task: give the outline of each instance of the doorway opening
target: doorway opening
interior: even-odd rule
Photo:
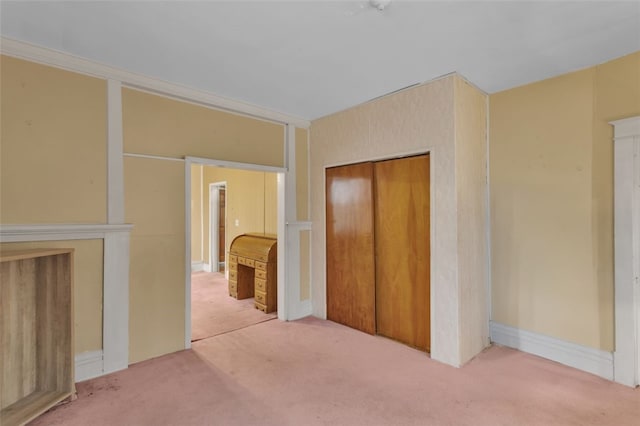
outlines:
[[[282,191],[283,187],[283,173],[272,167],[238,164],[236,168],[227,163],[221,166],[214,160],[193,159],[187,163],[188,205],[187,247],[191,249],[186,256],[191,266],[186,279],[186,315],[185,346],[190,347],[191,342],[208,338],[277,318],[278,311],[266,313],[256,308],[256,301],[253,296],[242,299],[231,293],[230,273],[235,273],[236,265],[230,263],[229,250],[234,239],[245,234],[266,234],[278,240],[283,237],[284,215]]]

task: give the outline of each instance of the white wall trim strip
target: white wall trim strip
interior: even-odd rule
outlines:
[[[90,351],[81,353],[75,356],[75,382],[79,382],[91,379],[103,375],[103,355],[102,350],[98,350],[94,351]]]
[[[17,242],[67,240],[98,239],[103,239],[108,233],[130,232],[133,226],[130,224],[0,224],[0,242]]]
[[[200,261],[192,261],[191,266],[191,272],[197,272],[204,271],[204,262]]]
[[[191,184],[192,162],[188,157],[185,160],[185,180],[184,184],[185,204],[184,208],[185,216],[185,267],[184,271],[185,275],[185,311],[184,324],[185,328],[184,341],[184,349],[191,349],[192,326],[191,321],[191,309],[192,305],[191,296],[191,275],[190,266],[192,257],[191,250]]]
[[[614,307],[615,330],[614,377],[616,382],[629,386],[636,386],[640,384],[640,116],[610,122],[614,127],[614,260]]]
[[[186,160],[184,159],[171,157],[167,157],[154,155],[143,154],[131,153],[123,153],[123,156],[126,157],[149,159],[159,160],[172,161],[184,162]]]
[[[119,224],[124,223],[125,212],[124,205],[124,183],[123,160],[123,133],[122,110],[121,82],[113,80],[108,80],[107,83],[107,194],[107,222],[111,224]]]
[[[491,321],[490,326],[491,342],[513,348],[551,360],[604,378],[613,381],[613,354],[609,352],[576,344],[552,337],[520,329]]]
[[[208,107],[260,119],[272,121],[282,124],[291,123],[303,128],[307,128],[311,125],[308,120],[274,111],[255,105],[187,87],[121,69],[66,53],[9,38],[4,37],[0,39],[0,52],[6,55],[39,63],[95,77],[119,81],[130,87],[147,91],[154,94],[175,98],[195,103]]]
[[[128,368],[129,352],[129,276],[130,232],[122,232],[105,234],[104,241],[104,263],[103,272],[104,276],[103,299],[103,348],[104,366],[103,370],[105,374]]]

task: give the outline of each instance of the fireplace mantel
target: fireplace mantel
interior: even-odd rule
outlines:
[[[129,336],[128,322],[129,314],[129,248],[130,232],[134,225],[128,224],[1,224],[0,229],[0,243],[102,239],[104,243],[103,290],[103,346],[102,351],[88,369],[85,354],[76,354],[76,380],[80,381],[123,369],[128,368]]]

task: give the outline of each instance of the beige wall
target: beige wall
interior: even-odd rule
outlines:
[[[87,351],[102,350],[102,322],[103,240],[68,240],[63,241],[28,242],[24,243],[0,243],[0,250],[5,251],[40,248],[74,248],[74,269],[73,273],[74,297],[74,325],[75,353],[77,354]]]
[[[106,219],[106,82],[101,80],[0,55],[0,95],[2,116],[0,139],[0,216],[2,223],[24,224],[31,223],[104,223]]]
[[[486,258],[482,259],[484,251],[473,251],[484,242],[485,227],[481,220],[474,220],[465,229],[468,235],[458,233],[458,223],[468,219],[483,209],[483,202],[477,198],[462,203],[458,210],[458,199],[465,194],[465,189],[459,187],[465,182],[470,183],[469,191],[474,190],[484,193],[486,178],[484,156],[472,157],[486,146],[483,139],[484,129],[476,129],[484,111],[470,111],[459,102],[470,101],[479,106],[478,95],[468,93],[477,90],[472,87],[467,88],[459,76],[453,75],[429,83],[414,87],[314,121],[311,126],[310,165],[311,217],[313,224],[311,261],[312,265],[312,295],[314,314],[322,317],[326,315],[324,179],[325,167],[376,159],[391,158],[416,152],[430,152],[431,170],[431,218],[432,240],[431,244],[432,358],[457,366],[470,359],[488,343],[486,301]],[[457,164],[458,157],[467,150],[470,155]],[[465,254],[474,258],[459,261]],[[463,113],[463,117],[457,118],[455,113]],[[474,327],[460,328],[473,323]],[[459,132],[455,126],[463,126]]]
[[[0,55],[0,223],[6,224],[69,223],[106,223],[106,81]],[[26,243],[8,243],[0,245],[2,250],[50,247],[71,247],[76,249],[74,279],[75,353],[102,349],[102,314],[103,248],[101,240],[81,240]]]
[[[184,162],[176,161],[125,157],[125,220],[134,225],[131,237],[130,291],[130,362],[136,362],[184,348],[185,312],[185,201]],[[128,89],[123,89],[123,132],[125,153],[144,154],[175,158],[194,156],[220,160],[282,167],[284,155],[284,126],[260,121]],[[233,208],[233,187],[229,188],[230,219],[239,218],[241,232],[253,232],[266,226],[263,218],[256,221],[245,215],[249,211],[264,211],[264,173],[256,173],[260,178],[260,185],[247,190],[261,189],[248,206]],[[210,168],[206,166],[203,170],[203,235],[208,235],[208,182],[222,180],[211,176]],[[204,240],[203,261],[209,260],[208,243]]]
[[[231,242],[236,236],[246,233],[277,233],[277,193],[276,174],[254,171],[204,166],[203,179],[203,235],[205,263],[210,259],[209,192],[209,183],[226,182],[226,199],[227,225],[225,246],[228,253]],[[237,219],[240,226],[234,225]]]
[[[296,155],[296,203],[297,221],[308,221],[309,219],[309,150],[308,131],[305,129],[296,129],[296,145],[295,149]]]
[[[241,116],[170,99],[130,89],[123,89],[123,116],[125,152],[147,154],[169,157],[182,158],[186,155],[213,159],[282,167],[284,163],[284,126]]]
[[[605,64],[491,95],[490,100],[490,153],[492,317],[494,321],[592,347],[610,351],[614,349],[613,310],[613,189],[612,131],[608,121],[640,114],[640,52]]]
[[[204,262],[203,251],[203,220],[202,209],[203,187],[202,181],[203,177],[203,165],[192,165],[191,168],[191,258],[192,262]]]
[[[130,246],[130,363],[136,362],[184,348],[185,312],[185,204],[184,163],[170,161],[135,158],[125,158],[124,163],[126,222],[134,224]]]

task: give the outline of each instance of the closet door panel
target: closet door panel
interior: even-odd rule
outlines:
[[[425,155],[375,163],[375,205],[376,297],[377,333],[425,351],[430,350],[430,295],[429,174],[429,157]]]
[[[373,166],[370,162],[326,169],[326,213],[327,317],[331,320],[371,334],[375,334],[375,287],[373,193]]]

